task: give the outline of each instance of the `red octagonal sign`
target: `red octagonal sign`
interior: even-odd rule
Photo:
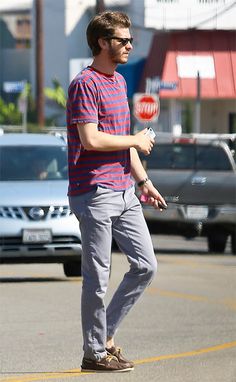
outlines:
[[[155,120],[158,118],[160,111],[159,103],[159,99],[157,95],[155,94],[136,93],[134,96],[134,116],[141,122],[150,122]]]

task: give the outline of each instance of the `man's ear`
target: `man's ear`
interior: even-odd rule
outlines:
[[[101,49],[103,50],[107,50],[109,46],[109,42],[106,40],[102,38],[99,38],[98,41],[98,43]]]

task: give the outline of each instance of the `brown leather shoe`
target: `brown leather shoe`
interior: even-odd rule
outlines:
[[[106,351],[110,354],[116,357],[121,364],[126,365],[126,366],[131,368],[132,370],[134,367],[134,363],[131,361],[126,359],[122,354],[122,349],[120,347],[116,347],[114,346],[110,348],[106,348]]]
[[[122,372],[131,371],[132,369],[128,364],[122,363],[118,361],[118,359],[110,354],[107,355],[107,356],[98,361],[90,359],[83,358],[81,368],[81,372]]]

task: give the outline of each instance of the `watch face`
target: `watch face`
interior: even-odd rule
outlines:
[[[137,183],[138,185],[138,187],[140,187],[144,185],[149,179],[147,178]]]

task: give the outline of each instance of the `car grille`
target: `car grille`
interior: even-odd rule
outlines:
[[[56,256],[68,256],[73,255],[81,251],[81,241],[79,237],[71,235],[66,236],[62,235],[60,236],[53,236],[51,243],[23,243],[22,237],[0,237],[0,264],[3,259],[11,259],[30,258],[31,256],[35,259],[37,255],[41,258],[52,258]],[[14,256],[11,255],[14,254]]]
[[[24,217],[22,209],[18,207],[0,207],[0,217],[7,218],[20,219],[24,219]]]
[[[43,220],[56,219],[69,216],[71,213],[69,206],[45,206],[37,207],[33,206],[23,207],[15,207],[3,206],[5,207],[0,207],[0,218],[20,219],[21,220]],[[31,212],[35,209],[40,209],[42,215],[36,218]]]
[[[74,236],[70,235],[72,236],[53,236],[52,241],[53,242],[49,244],[64,244],[81,243],[80,239],[78,237]],[[17,237],[0,237],[0,244],[7,247],[9,246],[16,245],[18,246],[23,244],[22,237],[21,237],[15,236]],[[33,247],[38,244],[31,244],[27,246],[29,246]]]

